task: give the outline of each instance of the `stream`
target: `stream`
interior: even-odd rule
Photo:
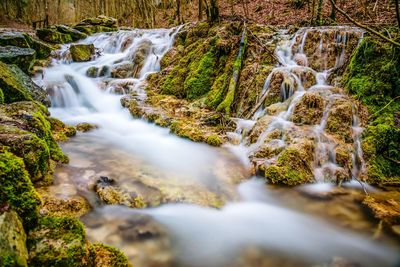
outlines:
[[[154,266],[224,267],[229,266],[361,266],[380,267],[399,266],[399,245],[393,237],[382,233],[377,241],[372,238],[379,225],[365,214],[359,204],[364,192],[358,182],[354,180],[344,186],[338,194],[328,195],[336,190],[334,184],[326,183],[326,172],[332,173],[338,168],[334,158],[330,156],[331,140],[325,138],[323,131],[324,120],[312,130],[320,140],[316,153],[324,154],[325,161],[315,162],[315,179],[321,183],[290,188],[283,188],[267,185],[261,178],[251,177],[249,157],[256,145],[247,145],[245,138],[239,144],[216,148],[182,139],[170,134],[169,130],[132,117],[127,109],[122,108],[120,101],[124,93],[134,92],[146,99],[143,85],[147,75],[160,70],[160,60],[172,45],[178,29],[136,30],[97,34],[80,42],[93,45],[101,52],[93,61],[75,64],[68,59],[68,45],[61,48],[59,55],[45,71],[43,77],[36,77],[35,81],[46,88],[52,97],[51,115],[68,124],[91,123],[98,128],[86,133],[79,133],[61,146],[70,159],[70,163],[56,168],[55,184],[47,189],[60,197],[85,196],[94,210],[81,218],[87,228],[88,239],[92,242],[100,242],[121,248],[135,266],[147,267]],[[148,209],[134,209],[123,206],[102,206],[92,188],[94,182],[101,177],[110,177],[125,191],[144,196]],[[112,68],[129,62],[144,44],[151,48],[140,71],[135,74],[136,78],[112,78]],[[294,84],[301,86],[295,75],[291,75],[293,84],[283,88],[284,99],[292,98],[292,107],[304,93],[301,87],[293,89]],[[277,127],[291,127],[289,120],[291,109],[290,104],[286,111],[276,116],[276,121],[260,138],[258,142]],[[277,53],[286,65],[278,67],[289,72],[298,66],[283,49],[287,49],[287,43]],[[265,110],[262,106],[254,115],[254,120],[240,121],[236,135],[243,136],[243,130],[264,114]],[[317,77],[317,84],[310,89],[316,91],[327,88],[325,73],[322,69],[313,72]],[[362,158],[357,134],[354,139],[354,160]],[[103,72],[103,76],[91,78],[86,75],[91,66]],[[352,170],[352,175],[356,177],[363,167]],[[353,132],[358,133],[359,125],[355,123]],[[266,79],[265,94],[269,91]],[[379,191],[368,186],[370,192]],[[280,145],[285,140],[276,140]],[[339,57],[336,64],[342,64]],[[342,97],[335,95],[327,97]]]

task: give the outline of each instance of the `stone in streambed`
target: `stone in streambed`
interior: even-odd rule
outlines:
[[[87,123],[80,123],[76,125],[76,126],[77,131],[83,132],[87,132],[98,128],[98,126],[93,124]]]
[[[30,46],[27,41],[24,35],[24,34],[17,32],[6,32],[4,33],[0,33],[0,46],[14,46],[24,48],[30,48]]]
[[[28,72],[33,65],[33,63],[36,57],[36,51],[30,48],[21,48],[14,46],[9,46],[1,47],[0,45],[0,61],[1,61],[8,64],[14,64],[21,68],[24,72],[28,73]]]
[[[57,25],[55,26],[58,32],[65,34],[70,35],[73,41],[77,41],[81,39],[85,39],[87,36],[86,34],[77,30],[72,28],[65,25]]]
[[[81,62],[90,61],[95,52],[95,49],[93,44],[75,44],[70,46],[69,50],[71,54],[73,61],[77,62]]]
[[[26,246],[26,235],[21,221],[19,217],[16,212],[12,211],[7,211],[0,215],[0,266],[27,267],[28,252]]]
[[[56,27],[51,27],[47,28],[37,29],[36,34],[39,39],[49,43],[56,44],[62,44],[69,43],[73,41],[71,35],[59,32]]]

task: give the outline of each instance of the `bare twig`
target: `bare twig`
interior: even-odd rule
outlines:
[[[337,6],[334,0],[330,0],[330,1],[337,11],[340,13],[350,21],[357,26],[380,38],[385,41],[390,43],[397,47],[400,47],[400,43],[397,42],[387,37],[375,30],[357,21],[352,18],[343,10]],[[397,1],[399,0],[395,0]]]

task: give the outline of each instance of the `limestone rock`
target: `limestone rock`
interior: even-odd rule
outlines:
[[[29,69],[33,66],[34,61],[36,57],[36,51],[30,48],[21,48],[14,46],[9,46],[1,47],[0,45],[0,61],[1,61],[8,64],[15,64],[19,67],[25,72],[28,73]]]
[[[26,235],[21,221],[19,217],[16,212],[12,211],[7,211],[0,215],[0,265],[4,266],[27,267],[28,252],[25,244],[26,242]]]
[[[76,45],[71,45],[69,49],[72,57],[73,61],[77,62],[81,62],[90,61],[95,52],[95,49],[93,44],[74,44]]]
[[[296,123],[314,125],[320,124],[322,118],[325,107],[325,102],[323,98],[319,94],[315,93],[310,93],[308,92],[303,95],[295,106],[291,120]]]
[[[35,100],[44,104],[49,107],[50,103],[46,93],[46,91],[36,85],[32,80],[15,65],[8,65],[0,62],[0,88],[2,89],[4,96],[4,103],[10,103],[18,101],[31,100]]]

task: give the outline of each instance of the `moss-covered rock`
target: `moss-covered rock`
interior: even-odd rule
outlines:
[[[24,227],[27,229],[34,227],[37,221],[40,202],[40,200],[25,169],[25,165],[21,159],[6,150],[3,146],[0,150],[0,205],[9,205],[12,209],[16,211],[23,220]]]
[[[7,105],[0,105],[0,121],[2,125],[0,128],[0,144],[10,147],[10,151],[21,157],[24,161],[27,169],[31,177],[32,181],[47,180],[49,171],[51,173],[53,168],[52,161],[61,162],[67,162],[68,158],[64,155],[53,137],[47,109],[43,106],[34,102],[18,102]]]
[[[137,72],[137,68],[136,68],[135,64],[134,64],[130,62],[123,62],[113,66],[113,67],[111,71],[111,77],[114,78],[122,79],[132,77],[134,77],[136,72]]]
[[[70,36],[73,41],[78,41],[78,40],[86,38],[87,36],[86,34],[77,30],[72,28],[65,25],[57,25],[55,26],[57,30],[57,31],[63,34],[66,34]]]
[[[120,251],[112,247],[101,244],[93,244],[92,249],[93,267],[130,267],[131,265],[125,255]]]
[[[400,128],[396,114],[400,109],[400,54],[399,49],[379,42],[370,37],[365,37],[351,59],[345,77],[345,84],[350,93],[354,94],[364,104],[368,107],[370,115],[368,124],[363,133],[363,143],[362,145],[366,162],[368,182],[376,184],[400,184],[400,169],[399,165],[400,159]]]
[[[325,107],[325,102],[323,98],[317,93],[310,93],[308,92],[303,95],[295,106],[291,118],[292,121],[296,123],[307,124],[313,125],[320,124],[323,114]]]
[[[17,32],[3,32],[5,33],[0,33],[0,46],[14,46],[24,48],[30,48],[30,46],[25,37],[24,34]]]
[[[46,92],[35,84],[32,80],[15,65],[8,65],[4,63],[0,62],[0,88],[4,95],[4,103],[10,103],[18,101],[32,100],[36,100],[48,106],[50,105]]]
[[[26,235],[21,221],[19,217],[16,212],[12,211],[7,211],[0,215],[0,267],[27,267],[28,252],[26,246]]]
[[[71,54],[73,61],[78,62],[90,61],[95,52],[95,49],[93,44],[75,44],[70,46],[69,50]]]
[[[311,165],[314,158],[314,154],[315,144],[309,140],[301,140],[303,141],[288,146],[278,157],[276,164],[264,164],[260,166],[260,170],[265,178],[270,182],[274,184],[282,184],[292,186],[312,182],[314,178]]]
[[[1,61],[8,64],[15,64],[19,67],[25,72],[28,73],[33,64],[36,57],[36,51],[30,48],[21,48],[13,46],[9,46],[1,47],[0,45],[0,61]]]
[[[36,32],[36,34],[39,39],[49,43],[56,44],[63,44],[72,42],[73,40],[70,34],[67,34],[59,32],[56,27],[52,27],[39,29]]]
[[[87,123],[80,123],[76,125],[76,130],[80,131],[81,132],[87,132],[98,128],[98,126],[93,124]]]
[[[104,16],[103,17],[102,15],[94,18],[88,18],[81,21],[81,22],[74,26],[74,29],[89,35],[100,32],[108,32],[115,31],[118,29],[117,20],[113,18]]]
[[[334,134],[342,140],[349,143],[353,142],[352,135],[353,113],[353,107],[354,103],[350,99],[340,98],[335,101],[332,108],[329,112],[326,124],[326,129],[329,133]]]
[[[28,235],[27,245],[29,252],[29,266],[37,267],[48,266],[60,267],[69,266],[74,267],[90,266],[89,251],[88,245],[86,239],[84,227],[78,219],[67,217],[44,217],[39,220],[38,226],[31,230]]]
[[[52,51],[55,50],[55,47],[42,41],[35,38],[33,38],[27,34],[24,34],[25,37],[30,47],[36,51],[36,58],[39,59],[46,59],[49,57],[50,57]]]

